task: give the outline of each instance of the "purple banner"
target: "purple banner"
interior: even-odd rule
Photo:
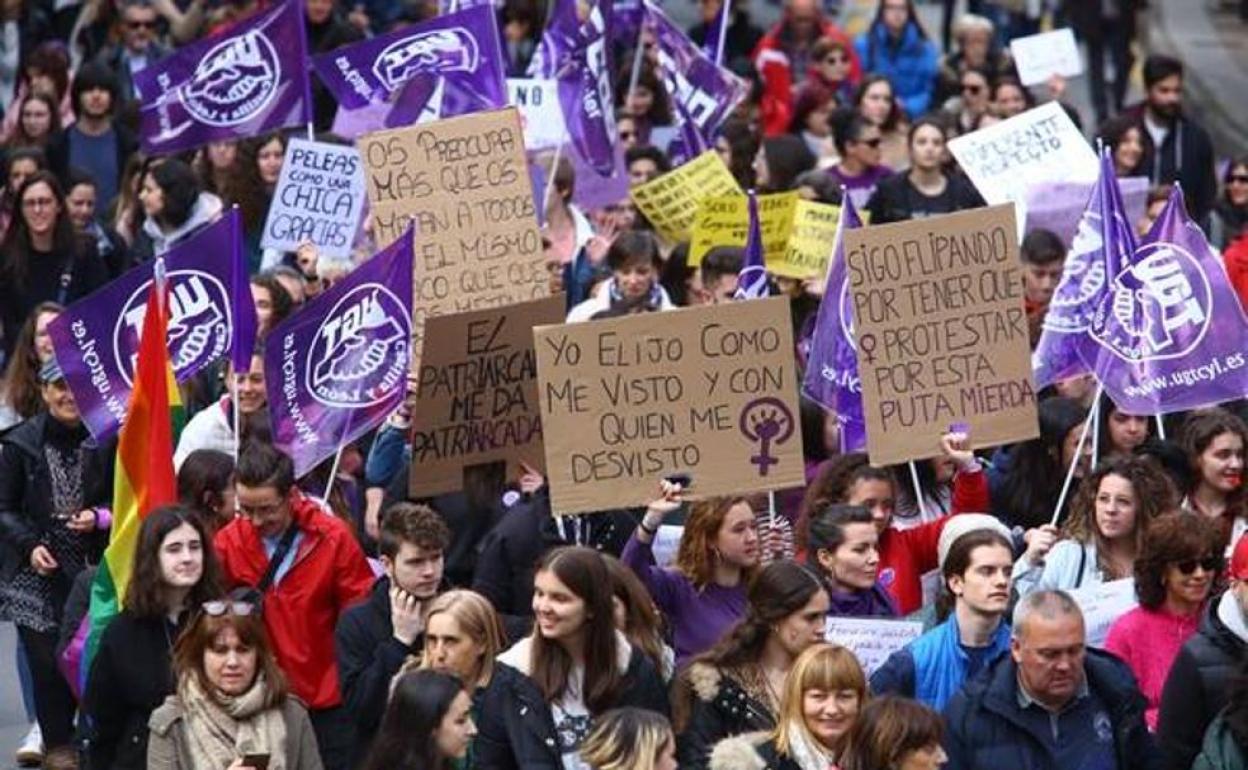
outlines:
[[[576,0],[552,0],[548,7],[548,17],[546,26],[530,61],[527,73],[528,77],[551,79],[556,78],[564,63],[577,47],[580,25],[577,14]]]
[[[413,242],[411,226],[409,231],[272,330],[267,339],[265,355],[266,385],[275,444],[293,457],[297,476],[303,476],[339,449],[381,423],[401,403],[405,393],[411,353]]]
[[[713,145],[715,135],[721,125],[748,93],[748,86],[744,80],[705,56],[689,38],[653,3],[647,1],[645,6],[648,19],[655,33],[660,75],[665,82],[675,117],[681,129],[680,138],[672,147],[681,160],[688,160]]]
[[[134,74],[135,90],[141,95],[140,126],[143,152],[150,154],[165,154],[190,149],[212,141],[224,141],[252,137],[279,128],[311,121],[311,110],[302,1],[286,0],[233,26],[226,34],[182,47],[172,55]]]
[[[417,76],[456,76],[458,88],[474,94],[492,105],[506,103],[502,54],[495,14],[490,5],[481,5],[416,24],[314,57],[312,63],[318,76],[343,109],[354,110],[389,101]]]
[[[841,211],[823,296],[817,315],[816,326],[802,386],[803,393],[834,413],[840,426],[841,453],[866,451],[867,440],[860,381],[857,364],[852,305],[848,285],[843,233],[862,225],[851,200],[846,195]]]
[[[1081,353],[1113,401],[1126,413],[1141,415],[1161,414],[1203,407],[1248,396],[1248,321],[1227,277],[1224,266],[1199,227],[1188,219],[1182,193],[1176,184],[1165,208],[1140,246],[1125,252],[1125,259],[1108,261],[1107,288],[1095,309]]]
[[[600,4],[591,8],[586,23],[580,27],[576,43],[559,64],[555,75],[564,118],[574,147],[600,177],[610,177],[615,170],[615,147],[618,142],[617,126],[615,121],[609,29],[610,14],[604,13]]]
[[[1045,316],[1040,338],[1032,358],[1036,387],[1042,388],[1060,380],[1090,371],[1078,349],[1086,337],[1095,310],[1105,293],[1108,248],[1130,249],[1133,242],[1129,224],[1119,204],[1118,186],[1111,157],[1103,152],[1099,176],[1078,227],[1064,265],[1063,273]]]
[[[1072,182],[1045,182],[1028,186],[1025,197],[1026,232],[1042,228],[1054,232],[1069,248],[1073,245],[1080,221],[1088,207],[1088,203],[1095,190],[1096,183]],[[1125,214],[1128,222],[1137,222],[1145,213],[1147,195],[1150,184],[1148,177],[1125,177],[1117,180],[1123,198]]]
[[[87,297],[71,305],[48,326],[56,356],[90,433],[100,442],[115,434],[126,416],[149,288],[153,279],[154,263],[149,262],[134,268]],[[170,293],[168,336],[171,361],[178,381],[185,381],[207,365],[232,351],[235,330],[256,329],[255,314],[245,272],[239,277],[240,262],[231,259],[234,211],[164,255]],[[242,286],[243,302],[232,302],[235,286]]]
[[[769,287],[764,258],[757,197],[754,191],[750,190],[747,194],[747,206],[748,228],[743,265],[738,274],[738,283],[733,299],[740,300],[758,299],[769,295]]]
[[[236,374],[249,372],[257,338],[258,320],[254,301],[251,294],[249,277],[246,260],[243,250],[243,234],[240,210],[234,205],[225,216],[229,226],[231,244],[230,297],[235,332],[231,335],[230,362]]]

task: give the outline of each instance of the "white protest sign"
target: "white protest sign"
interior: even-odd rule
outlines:
[[[322,256],[343,259],[349,258],[365,199],[364,177],[360,155],[354,147],[292,138],[289,143],[264,227],[261,247],[294,252],[305,240],[314,244]]]
[[[1011,54],[1022,84],[1026,86],[1044,83],[1054,74],[1066,78],[1082,75],[1083,63],[1073,32],[1069,27],[1056,30],[1012,39],[1010,44]]]
[[[828,617],[824,638],[829,642],[843,646],[852,651],[868,676],[881,667],[891,654],[900,650],[923,634],[923,622],[874,618]]]
[[[1109,629],[1118,618],[1138,605],[1133,578],[1126,578],[1068,592],[1080,607],[1084,615],[1086,633],[1086,644],[1091,647],[1103,647]]]
[[[565,140],[567,133],[558,95],[558,85],[555,79],[507,78],[508,103],[519,108],[526,150],[537,150],[557,147]]]
[[[681,539],[683,535],[684,526],[664,524],[660,526],[652,542],[652,552],[657,566],[664,568],[671,567],[675,565]]]
[[[1099,162],[1091,147],[1059,103],[1053,101],[1027,111],[1002,122],[953,139],[948,144],[949,150],[989,206],[1014,201],[1017,208],[1017,222],[1025,222],[1025,199],[1028,188],[1039,183],[1055,181],[1095,183],[1099,172]]]

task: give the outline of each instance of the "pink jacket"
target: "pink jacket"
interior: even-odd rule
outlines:
[[[1138,607],[1121,616],[1111,627],[1106,638],[1105,649],[1123,659],[1128,665],[1137,679],[1140,690],[1148,701],[1145,718],[1150,733],[1156,731],[1161,694],[1170,669],[1183,643],[1196,632],[1205,609],[1203,608],[1189,616],[1174,615],[1164,609],[1151,610]]]

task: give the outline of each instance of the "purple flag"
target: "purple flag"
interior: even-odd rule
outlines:
[[[265,353],[266,387],[275,445],[292,456],[297,476],[302,476],[346,444],[378,425],[401,403],[405,393],[411,351],[413,247],[412,227],[407,232],[268,334]]]
[[[707,23],[707,32],[701,49],[704,56],[712,61],[718,66],[722,66],[728,26],[731,12],[732,0],[723,0],[720,14],[714,23]]]
[[[748,87],[744,80],[705,56],[689,39],[657,6],[647,0],[646,13],[655,33],[660,75],[666,86],[676,120],[681,130],[680,139],[672,149],[675,153],[674,161],[688,160],[713,145],[715,135],[721,125],[748,93]]]
[[[857,365],[854,326],[844,250],[844,232],[862,226],[859,217],[849,197],[844,196],[823,297],[818,311],[814,335],[803,382],[803,393],[836,414],[840,427],[841,452],[866,451],[867,440],[860,381]]]
[[[1124,258],[1108,260],[1107,289],[1097,305],[1081,353],[1111,398],[1125,412],[1138,415],[1161,414],[1191,409],[1243,398],[1248,394],[1248,321],[1227,277],[1221,260],[1209,245],[1201,229],[1188,219],[1182,193],[1176,184],[1163,211],[1139,248],[1107,250]]]
[[[225,141],[256,136],[275,129],[310,121],[309,79],[303,21],[303,3],[298,0],[287,0],[234,25],[227,33],[183,47],[164,60],[149,65],[133,75],[136,90],[141,96],[140,128],[143,152],[150,154],[165,154],[193,148],[211,141]]]
[[[770,296],[764,257],[757,199],[754,191],[750,190],[747,195],[748,231],[743,267],[738,274],[738,284],[733,297],[737,300],[749,300]]]
[[[97,291],[70,306],[48,326],[54,349],[87,428],[101,442],[115,434],[126,416],[148,292],[153,276],[154,262],[135,267]],[[255,329],[255,314],[245,272],[238,276],[239,261],[220,257],[232,253],[232,213],[165,254],[170,301],[168,340],[173,368],[178,381],[184,381],[233,349],[235,331],[246,337],[246,328]],[[234,287],[242,285],[242,302],[232,301]]]
[[[506,105],[504,62],[495,13],[488,3],[445,15],[314,57],[311,65],[345,112],[364,110],[373,117],[366,126],[370,129],[408,125],[418,117],[435,96],[440,100],[435,109],[440,118]]]
[[[1032,357],[1036,387],[1041,388],[1060,380],[1086,373],[1090,370],[1079,351],[1097,307],[1106,293],[1107,260],[1111,249],[1130,249],[1134,243],[1131,229],[1122,209],[1112,158],[1108,152],[1103,152],[1099,177],[1078,227],[1058,285],[1044,319],[1041,336]],[[1116,261],[1122,260],[1123,253],[1111,256]]]
[[[230,346],[230,360],[235,373],[249,372],[257,338],[258,321],[254,302],[252,298],[246,260],[243,249],[243,236],[240,210],[235,204],[225,215],[229,223],[231,244],[230,298],[232,307],[232,315],[235,320]]]
[[[547,24],[531,58],[527,72],[528,77],[548,79],[556,78],[561,68],[578,44],[578,39],[581,25],[577,15],[576,0],[552,0],[549,6]]]

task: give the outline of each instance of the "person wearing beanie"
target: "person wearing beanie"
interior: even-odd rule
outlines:
[[[1184,643],[1174,661],[1162,690],[1157,727],[1157,736],[1162,755],[1162,767],[1168,770],[1188,770],[1200,751],[1208,726],[1227,704],[1230,685],[1248,648],[1248,537],[1241,537],[1235,545],[1228,572],[1229,587],[1220,597],[1211,601],[1197,632]]]
[[[1010,599],[1013,553],[1010,531],[994,517],[983,514],[965,514],[950,520],[941,534],[938,550],[943,587],[936,610],[943,622],[891,656],[870,678],[870,689],[875,696],[893,694],[912,698],[940,711],[965,682],[1009,651],[1010,632],[1005,617]]]

